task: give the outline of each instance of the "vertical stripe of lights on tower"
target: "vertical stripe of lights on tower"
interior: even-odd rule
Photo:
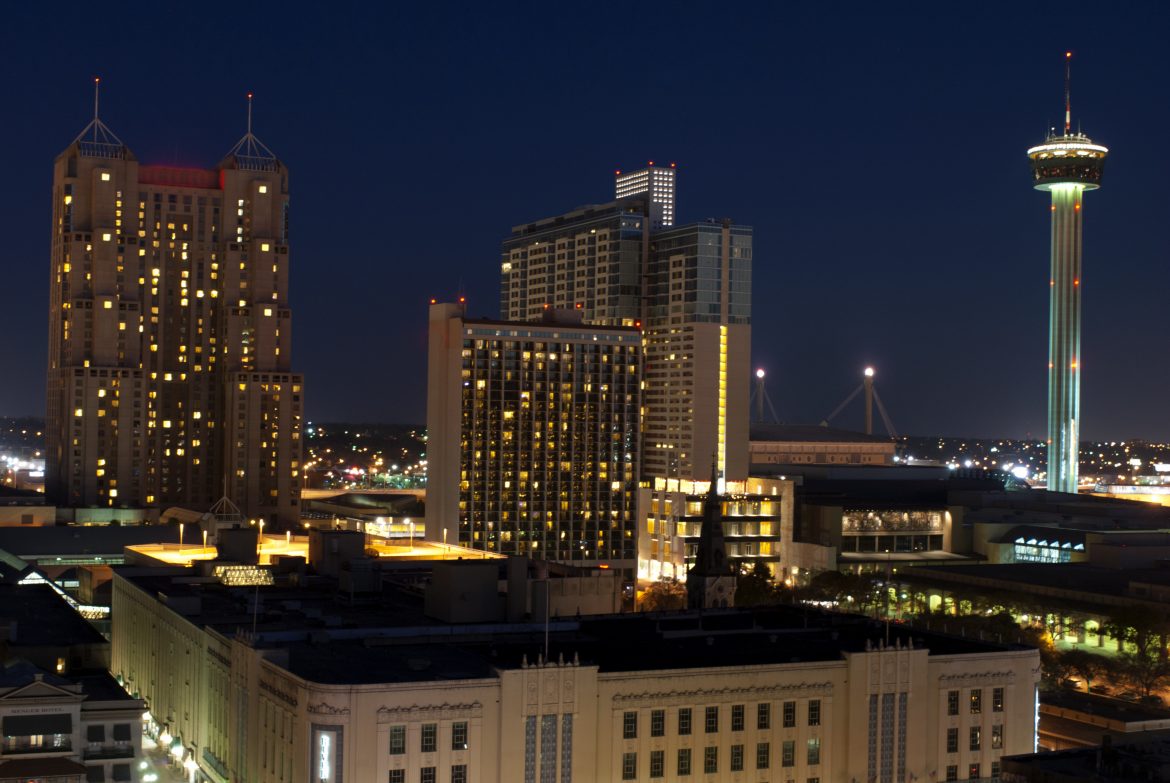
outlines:
[[[1082,363],[1080,354],[1082,254],[1082,201],[1084,192],[1098,189],[1108,149],[1091,141],[1085,134],[1071,131],[1069,63],[1072,55],[1066,52],[1065,117],[1063,133],[1052,130],[1043,143],[1028,150],[1035,189],[1051,192],[1051,210],[1048,432],[1047,488],[1052,491],[1076,493],[1078,488],[1080,412],[1080,375]]]
[[[720,486],[717,491],[723,493],[725,484],[726,458],[727,395],[728,343],[728,329],[727,325],[721,325],[719,335],[719,358],[717,448],[717,467],[720,478]]]

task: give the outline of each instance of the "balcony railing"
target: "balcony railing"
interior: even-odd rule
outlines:
[[[83,753],[84,760],[97,760],[112,759],[133,758],[135,754],[134,749],[132,745],[126,744],[127,745],[104,746],[96,748],[87,748]]]
[[[39,744],[35,745],[27,742],[5,742],[3,745],[3,752],[5,755],[28,754],[49,754],[67,752],[71,751],[71,742],[67,740],[60,744]]]

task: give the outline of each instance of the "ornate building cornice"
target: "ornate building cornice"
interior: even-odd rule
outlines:
[[[697,704],[741,698],[756,700],[767,698],[820,696],[832,696],[833,686],[830,681],[813,683],[805,682],[789,685],[780,685],[765,687],[731,687],[714,689],[675,690],[663,692],[622,693],[613,695],[612,701],[615,705],[634,706],[647,706],[685,704]]]

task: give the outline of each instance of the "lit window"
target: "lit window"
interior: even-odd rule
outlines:
[[[106,232],[102,234],[102,237],[103,241],[107,242],[111,241],[112,236],[110,232]]]
[[[107,300],[102,303],[104,304],[103,305],[104,309],[112,309],[112,302],[108,300]]]
[[[101,175],[101,180],[104,181],[110,181],[111,178],[110,173],[106,172],[102,172]]]
[[[266,185],[263,184],[258,186],[258,192],[262,194],[266,194],[268,190]]]

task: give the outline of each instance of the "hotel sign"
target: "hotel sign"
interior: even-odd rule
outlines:
[[[344,727],[313,724],[309,763],[312,783],[342,783],[342,746]]]

